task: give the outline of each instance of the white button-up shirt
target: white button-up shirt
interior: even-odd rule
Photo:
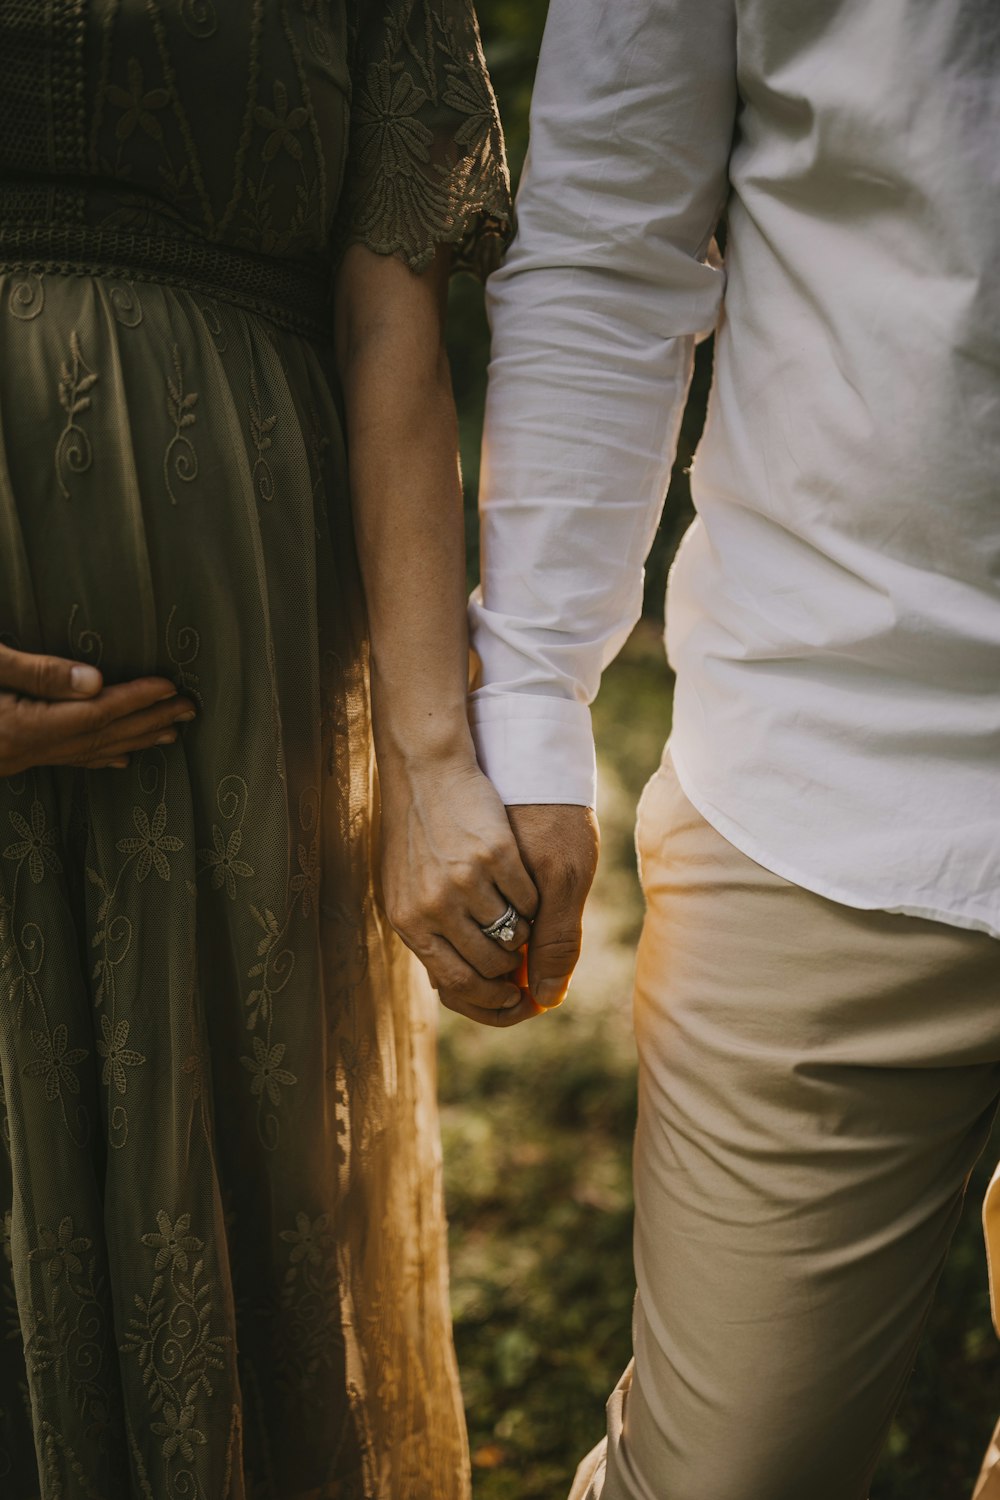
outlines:
[[[691,482],[698,517],[684,539],[668,585],[667,644],[677,678],[672,750],[681,784],[698,809],[730,842],[773,871],[845,904],[921,915],[1000,936],[1000,3],[981,0],[552,0],[537,82],[517,238],[488,290],[494,339],[484,455],[482,581],[470,609],[482,680],[471,709],[481,760],[507,802],[594,802],[590,700],[640,611],[643,568],[666,490],[697,334],[717,327],[714,387]],[[728,221],[724,270],[708,252],[721,211]]]

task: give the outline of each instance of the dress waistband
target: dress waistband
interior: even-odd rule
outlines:
[[[191,234],[149,233],[112,225],[96,226],[25,214],[26,201],[44,195],[45,191],[0,183],[0,271],[24,270],[164,283],[232,303],[269,319],[283,327],[314,339],[329,340],[333,331],[330,278],[323,270],[214,244]]]

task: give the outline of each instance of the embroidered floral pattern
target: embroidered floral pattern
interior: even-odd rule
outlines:
[[[98,374],[88,366],[83,356],[78,333],[74,330],[70,336],[70,361],[61,362],[58,389],[59,403],[66,415],[65,424],[57,441],[55,455],[56,473],[61,492],[66,499],[70,498],[68,477],[86,472],[93,462],[93,449],[88,435],[77,419],[90,410],[92,403],[91,391],[98,381]]]
[[[157,141],[163,140],[163,128],[156,114],[167,107],[170,101],[169,93],[163,88],[145,89],[143,70],[136,57],[130,57],[127,68],[128,89],[111,84],[107,91],[107,101],[121,111],[115,131],[118,142],[126,143],[137,127]]]
[[[301,161],[303,154],[302,146],[296,135],[309,121],[309,111],[300,106],[289,111],[287,88],[281,80],[275,80],[273,86],[273,110],[258,104],[254,115],[256,122],[269,132],[261,153],[264,162],[272,162],[280,150],[285,150],[294,161]]]
[[[25,1077],[43,1077],[46,1098],[52,1102],[61,1096],[64,1089],[73,1094],[79,1093],[80,1085],[74,1068],[88,1057],[87,1049],[68,1047],[68,1027],[64,1024],[58,1024],[50,1034],[32,1030],[31,1035],[32,1042],[41,1056],[24,1068]]]
[[[119,840],[116,845],[118,851],[136,859],[135,876],[140,883],[145,880],[153,868],[161,880],[170,881],[171,873],[167,853],[176,852],[184,848],[183,841],[166,833],[167,819],[166,803],[161,802],[157,805],[151,821],[142,806],[133,807],[133,816],[137,837]]]
[[[80,1276],[84,1270],[79,1256],[91,1248],[91,1239],[75,1235],[72,1217],[64,1217],[56,1232],[41,1226],[38,1231],[39,1245],[29,1253],[29,1259],[46,1265],[50,1279],[55,1282],[66,1274]]]
[[[173,352],[173,376],[167,376],[167,409],[175,430],[168,442],[164,458],[164,478],[171,503],[177,505],[177,496],[173,486],[175,480],[187,484],[194,481],[198,473],[198,458],[188,430],[193,427],[197,419],[195,410],[198,400],[197,392],[185,392],[182,365],[179,346],[175,345]]]
[[[357,31],[358,65],[352,112],[352,158],[341,216],[344,241],[360,240],[385,253],[402,253],[416,270],[427,266],[438,244],[454,244],[459,262],[484,274],[496,263],[504,243],[509,215],[506,165],[493,94],[484,66],[472,8],[463,4],[434,5],[411,0],[393,7],[391,18],[376,29],[362,12]],[[447,111],[451,128],[443,135],[437,125],[442,109]]]
[[[280,1085],[294,1085],[298,1080],[292,1073],[280,1065],[286,1050],[285,1044],[276,1044],[269,1047],[258,1038],[252,1038],[253,1056],[242,1056],[240,1062],[251,1074],[251,1093],[260,1099],[265,1092],[271,1103],[276,1106],[281,1102]]]
[[[107,1014],[101,1017],[102,1038],[97,1041],[97,1052],[104,1060],[101,1082],[106,1088],[113,1084],[118,1093],[124,1095],[127,1087],[126,1068],[138,1067],[145,1063],[146,1057],[126,1046],[129,1034],[129,1021],[122,1019],[114,1028]]]
[[[238,857],[242,844],[242,831],[238,828],[232,830],[227,839],[218,825],[213,825],[212,835],[214,848],[198,852],[200,856],[208,867],[212,868],[212,885],[215,890],[225,887],[230,900],[235,901],[237,893],[237,876],[244,879],[253,877],[253,868],[244,860]]]
[[[181,1215],[173,1224],[165,1211],[161,1210],[157,1215],[158,1233],[146,1233],[140,1238],[143,1244],[156,1250],[155,1271],[162,1271],[169,1265],[176,1266],[180,1272],[187,1273],[189,1266],[189,1254],[203,1248],[201,1241],[187,1232],[190,1227],[190,1214]]]
[[[123,774],[44,769],[0,783],[0,1353],[7,1399],[0,1429],[0,1491],[99,1500],[134,1491],[149,1500],[215,1500],[242,1474],[247,1493],[264,1493],[288,1459],[323,1480],[316,1500],[463,1500],[468,1477],[442,1291],[442,1219],[433,1181],[430,1033],[404,956],[378,915],[369,881],[371,772],[363,615],[346,495],[342,414],[329,384],[327,290],[343,247],[356,239],[422,268],[446,240],[460,263],[489,268],[509,213],[500,134],[469,0],[105,0],[20,1],[12,45],[43,86],[10,89],[14,52],[0,46],[0,132],[14,154],[0,222],[0,391],[8,465],[0,470],[0,633],[100,665],[111,683],[144,671],[165,673],[200,709],[177,743],[140,754]],[[52,241],[9,266],[9,244],[33,226]],[[15,504],[7,475],[38,475],[39,505]],[[344,1208],[367,1198],[386,1207],[375,1224]]]
[[[11,811],[8,817],[13,828],[21,837],[20,841],[7,846],[4,850],[4,857],[13,861],[27,860],[29,874],[33,883],[40,884],[47,868],[57,874],[62,873],[62,866],[54,847],[58,844],[58,836],[54,830],[47,829],[45,809],[37,799],[31,803],[30,824],[17,812]]]

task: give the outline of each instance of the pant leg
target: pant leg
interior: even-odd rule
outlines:
[[[908,1373],[961,1206],[966,1179],[987,1138],[1000,1087],[1000,945],[986,936],[916,919],[856,911],[797,888],[744,857],[709,827],[686,800],[666,759],[643,798],[639,843],[648,912],[639,954],[635,1008],[640,1061],[640,1103],[635,1155],[637,1286],[633,1362],[609,1404],[609,1443],[581,1467],[573,1496],[609,1500],[863,1500]]]

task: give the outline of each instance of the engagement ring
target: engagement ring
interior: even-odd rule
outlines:
[[[519,914],[513,905],[508,905],[501,917],[491,924],[480,929],[486,937],[503,944],[509,943],[514,939],[519,918]]]

